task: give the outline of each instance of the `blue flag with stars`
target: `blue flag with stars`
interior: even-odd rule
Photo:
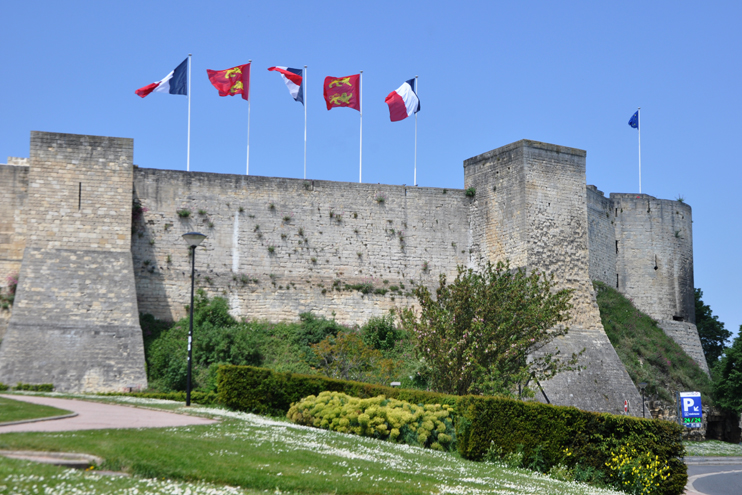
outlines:
[[[638,112],[639,111],[635,112],[631,118],[628,123],[632,128],[638,129],[639,125],[639,117]]]

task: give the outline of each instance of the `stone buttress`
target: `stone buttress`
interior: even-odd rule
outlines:
[[[51,383],[61,391],[115,391],[130,387],[147,387],[142,336],[138,320],[136,294],[130,247],[133,167],[133,143],[131,139],[32,132],[28,184],[28,192],[24,207],[26,235],[18,287],[11,317],[0,350],[0,383]]]

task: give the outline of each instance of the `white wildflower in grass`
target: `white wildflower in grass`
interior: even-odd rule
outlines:
[[[148,399],[107,396],[106,402],[125,402],[147,407],[172,408],[178,411],[221,419],[215,424],[179,428],[82,431],[40,436],[36,433],[3,434],[1,438],[6,448],[87,452],[115,462],[113,468],[129,471],[132,477],[111,477],[0,458],[0,494],[58,494],[62,495],[135,494],[178,494],[203,495],[277,493],[379,493],[412,494],[426,493],[477,494],[616,495],[620,493],[574,482],[562,482],[527,470],[503,468],[492,464],[466,461],[454,454],[298,425],[285,420],[209,407],[184,408],[181,403]],[[187,483],[183,479],[203,481]]]
[[[708,441],[696,442],[692,442],[690,441],[684,442],[687,456],[742,456],[742,445],[738,444],[734,444],[713,440],[706,440]]]

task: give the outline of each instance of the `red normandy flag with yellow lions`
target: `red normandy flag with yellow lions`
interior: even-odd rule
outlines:
[[[249,100],[250,72],[250,63],[241,65],[228,69],[219,71],[207,70],[208,77],[213,86],[219,91],[219,96],[233,96],[241,93],[243,100]]]
[[[324,96],[328,110],[335,107],[348,107],[360,111],[360,74],[343,77],[326,77],[324,81],[323,89]]]

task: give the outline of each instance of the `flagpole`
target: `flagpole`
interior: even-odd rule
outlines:
[[[419,112],[415,111],[415,132],[414,155],[414,178],[413,182],[414,186],[417,186],[416,172],[417,154],[417,123],[418,113]],[[419,100],[418,85],[419,83],[417,74],[415,77],[415,93],[418,97],[418,102]]]
[[[304,178],[306,181],[307,157],[307,65],[304,66],[303,82],[304,86],[303,91],[303,100],[305,122],[304,135]]]
[[[641,135],[640,112],[640,106],[638,109],[637,116],[638,138],[639,163],[639,193],[641,194],[642,191],[641,186]]]
[[[359,96],[360,100],[360,145],[359,168],[359,183],[362,183],[362,89],[363,91],[362,76],[363,72],[361,69],[360,74],[360,92]]]
[[[191,110],[191,66],[192,54],[188,54],[188,119],[187,142],[187,171],[190,171],[190,132]]]
[[[251,83],[248,89],[248,106],[247,139],[247,156],[246,171],[246,175],[249,175],[249,167],[250,145],[250,112],[251,106],[250,97]],[[251,59],[249,59],[247,64],[252,64],[251,63]],[[249,82],[251,78],[251,73],[248,80]],[[250,65],[249,69],[251,72],[251,65]]]

